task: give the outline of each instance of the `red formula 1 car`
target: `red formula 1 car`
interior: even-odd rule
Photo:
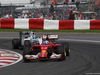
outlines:
[[[69,44],[67,43],[60,43],[56,40],[58,40],[58,35],[43,35],[42,42],[43,43],[39,43],[39,41],[37,41],[30,43],[30,41],[26,40],[24,43],[23,58],[26,63],[26,61],[35,60],[48,60],[52,59],[65,60],[66,56],[69,56],[70,49],[69,48]]]

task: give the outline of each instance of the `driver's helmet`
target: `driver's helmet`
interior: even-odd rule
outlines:
[[[33,36],[34,34],[34,32],[32,30],[30,33],[30,36]]]
[[[44,43],[44,44],[48,44],[50,42],[46,40]]]
[[[33,39],[36,39],[36,35],[33,35]]]

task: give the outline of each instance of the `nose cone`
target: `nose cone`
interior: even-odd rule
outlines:
[[[44,60],[47,59],[47,51],[46,50],[42,50],[40,53],[39,58]]]

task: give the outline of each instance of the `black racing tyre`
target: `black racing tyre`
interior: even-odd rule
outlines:
[[[25,62],[29,62],[30,60],[25,57],[25,55],[29,55],[30,53],[30,48],[31,47],[27,46],[25,48],[24,46],[23,54],[23,58]]]
[[[16,38],[12,40],[12,45],[13,49],[18,49],[20,45],[21,44],[19,39]]]
[[[48,57],[49,59],[52,54],[51,48],[48,48],[47,52],[48,51],[47,57]]]
[[[25,62],[29,62],[30,60],[25,57],[25,55],[30,55],[31,51],[30,52],[31,46],[30,41],[29,40],[25,40],[24,44],[23,57]]]
[[[26,47],[30,47],[31,45],[30,41],[29,40],[25,40],[24,45]]]
[[[64,48],[66,52],[66,56],[69,56],[70,52],[69,44],[67,43],[62,43],[62,45]]]
[[[58,59],[61,61],[66,59],[64,47],[63,46],[59,46],[58,48],[57,46],[58,50],[57,54],[62,54],[61,58]]]

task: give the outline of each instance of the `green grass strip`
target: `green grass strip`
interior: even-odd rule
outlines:
[[[100,30],[43,30],[31,29],[0,29],[0,32],[13,32],[26,31],[30,31],[34,30],[36,32],[56,32],[69,33],[100,33]]]

